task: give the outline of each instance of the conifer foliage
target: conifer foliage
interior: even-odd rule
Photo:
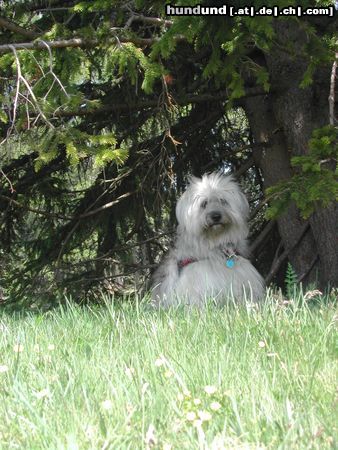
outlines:
[[[217,169],[235,171],[248,194],[252,211],[252,247],[256,263],[269,280],[282,281],[288,259],[300,279],[311,281],[318,276],[324,284],[331,280],[322,237],[316,249],[316,231],[320,223],[332,224],[334,220],[333,203],[337,198],[337,133],[335,113],[335,53],[336,49],[335,18],[330,16],[296,17],[165,16],[164,2],[106,0],[84,1],[42,0],[1,2],[0,23],[0,128],[1,132],[0,195],[0,301],[7,303],[33,298],[49,303],[65,293],[81,300],[104,289],[116,293],[146,290],[147,278],[165,249],[174,225],[174,204],[190,173],[197,175]],[[281,212],[298,221],[294,234],[289,236]],[[288,167],[283,171],[276,155],[283,151]],[[195,0],[189,2],[170,2],[179,6],[200,4]],[[302,1],[302,7],[315,6],[314,2]],[[271,124],[259,122],[266,113]],[[240,1],[232,3],[236,7],[243,7]],[[295,101],[290,111],[290,98]],[[333,231],[328,224],[327,235]]]

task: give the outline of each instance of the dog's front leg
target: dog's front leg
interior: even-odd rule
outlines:
[[[175,295],[175,291],[177,283],[179,277],[179,273],[176,255],[172,251],[164,260],[154,274],[153,280],[152,299],[152,303],[156,306],[169,306],[174,303]]]

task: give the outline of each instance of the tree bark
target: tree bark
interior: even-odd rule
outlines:
[[[262,154],[255,150],[255,158],[262,171],[266,187],[291,176],[290,157],[308,154],[308,143],[314,129],[329,124],[329,110],[328,97],[330,89],[330,66],[320,67],[314,75],[314,82],[306,88],[299,87],[308,64],[304,49],[309,39],[303,27],[299,27],[296,22],[275,21],[276,41],[293,43],[296,54],[288,53],[282,50],[282,46],[278,46],[265,56],[267,68],[270,74],[271,90],[266,99],[245,99],[245,106],[256,142],[270,141],[271,149]],[[320,285],[324,290],[329,285],[338,286],[338,266],[337,239],[338,209],[336,204],[326,208],[318,208],[309,220],[311,228],[289,259],[300,277],[305,275],[305,281],[313,281],[317,269]],[[291,206],[285,216],[278,218],[278,226],[285,248],[291,247],[303,222],[295,206]],[[315,265],[312,264],[317,252],[319,257]]]

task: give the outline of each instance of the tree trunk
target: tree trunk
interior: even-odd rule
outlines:
[[[289,163],[291,156],[308,154],[308,142],[314,129],[329,124],[328,98],[330,86],[330,66],[318,68],[314,76],[314,81],[309,87],[299,88],[308,63],[304,56],[304,46],[309,40],[303,28],[292,22],[275,21],[275,30],[278,41],[292,43],[297,50],[296,54],[286,53],[278,45],[266,58],[266,64],[270,74],[271,90],[266,99],[247,99],[244,104],[256,142],[268,142],[271,147],[260,155],[256,153],[255,158],[262,171],[266,187],[292,175],[292,170]],[[318,208],[309,220],[310,230],[289,258],[299,276],[310,282],[314,276],[314,269],[318,268],[319,280],[322,288],[326,288],[329,284],[338,286],[338,265],[337,242],[333,243],[337,239],[338,209],[336,204],[326,208]],[[279,231],[286,249],[291,247],[305,221],[300,219],[296,208],[291,206],[286,215],[278,220]],[[308,270],[310,274],[304,276]]]
[[[247,114],[254,139],[258,143],[268,144],[267,148],[259,149],[261,148],[254,149],[254,157],[256,164],[261,170],[265,189],[270,186],[282,180],[290,178],[292,174],[292,170],[290,166],[290,155],[287,149],[284,133],[279,129],[274,117],[269,98],[260,97],[255,99],[251,98],[246,99],[244,106]],[[307,231],[299,241],[299,237],[303,234],[306,223],[301,217],[295,205],[290,205],[289,210],[277,219],[279,233],[281,237],[284,248],[289,252],[289,260],[300,278],[305,273],[304,282],[314,281],[315,277],[315,267],[310,268],[313,260],[313,256],[314,239],[311,230]]]

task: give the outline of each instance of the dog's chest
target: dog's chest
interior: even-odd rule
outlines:
[[[241,265],[241,262],[238,256],[234,255],[226,255],[218,253],[211,256],[199,259],[195,258],[189,258],[178,260],[178,273],[179,275],[178,284],[194,286],[197,288],[211,286],[214,288],[217,286],[221,289],[237,275]]]

